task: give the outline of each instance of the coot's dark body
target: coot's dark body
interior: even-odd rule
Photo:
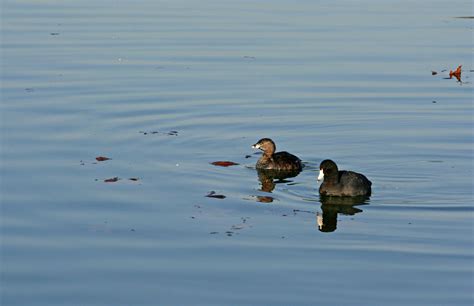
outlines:
[[[320,173],[318,180],[324,179],[324,180],[319,189],[319,194],[326,196],[371,196],[371,181],[367,179],[367,177],[362,174],[351,171],[344,171],[346,170],[339,171],[336,164],[331,160],[324,160],[320,166]]]

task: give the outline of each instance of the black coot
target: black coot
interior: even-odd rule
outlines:
[[[331,160],[323,160],[320,165],[320,170],[318,178],[318,181],[324,180],[319,189],[319,194],[326,196],[371,196],[371,187],[372,183],[362,174],[350,171],[343,170],[339,171],[336,163]]]

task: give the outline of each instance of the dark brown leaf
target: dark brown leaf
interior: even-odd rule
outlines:
[[[99,156],[95,158],[97,159],[95,160],[100,161],[105,161],[110,160],[110,158],[102,156]]]
[[[206,197],[213,198],[221,199],[225,199],[227,197],[224,195],[216,194],[215,191],[211,191],[210,193],[206,195]]]
[[[112,177],[114,178],[105,179],[104,182],[109,183],[116,182],[120,179],[117,177]]]

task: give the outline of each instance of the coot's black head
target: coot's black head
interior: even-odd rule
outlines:
[[[327,160],[322,161],[320,165],[320,170],[318,178],[318,182],[324,179],[325,178],[337,178],[338,176],[338,168],[335,162],[331,160],[327,159]]]
[[[252,148],[258,149],[262,150],[265,154],[270,155],[271,155],[275,152],[276,148],[276,146],[274,142],[269,138],[263,138],[253,145],[252,144]]]

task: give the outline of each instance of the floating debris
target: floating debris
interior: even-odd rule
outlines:
[[[224,199],[227,197],[224,195],[218,194],[217,195],[215,191],[210,191],[212,192],[208,192],[210,193],[206,195],[206,197],[220,199]]]
[[[129,178],[129,180],[134,181],[138,181],[139,179],[140,178],[136,178],[132,177],[133,178]]]
[[[439,74],[435,71],[431,71],[431,73],[433,76]]]
[[[153,134],[151,135],[157,134],[161,135],[174,136],[178,136],[178,131],[173,130],[171,131],[166,132],[156,131],[140,131],[138,132],[144,135],[146,135]]]
[[[214,161],[216,162],[212,162],[211,164],[216,166],[227,167],[236,165],[240,165],[239,164],[231,161]]]
[[[293,209],[294,214],[298,213],[296,212],[300,212],[314,214],[314,212],[305,210]]]
[[[461,82],[461,79],[462,65],[459,65],[455,71],[450,70],[449,75],[450,80],[453,76],[457,79],[457,81]]]
[[[102,161],[106,161],[112,159],[107,157],[101,156],[99,156],[95,158],[96,160],[100,162]]]
[[[109,183],[117,182],[119,179],[119,177],[112,177],[114,178],[105,179],[104,182]]]

